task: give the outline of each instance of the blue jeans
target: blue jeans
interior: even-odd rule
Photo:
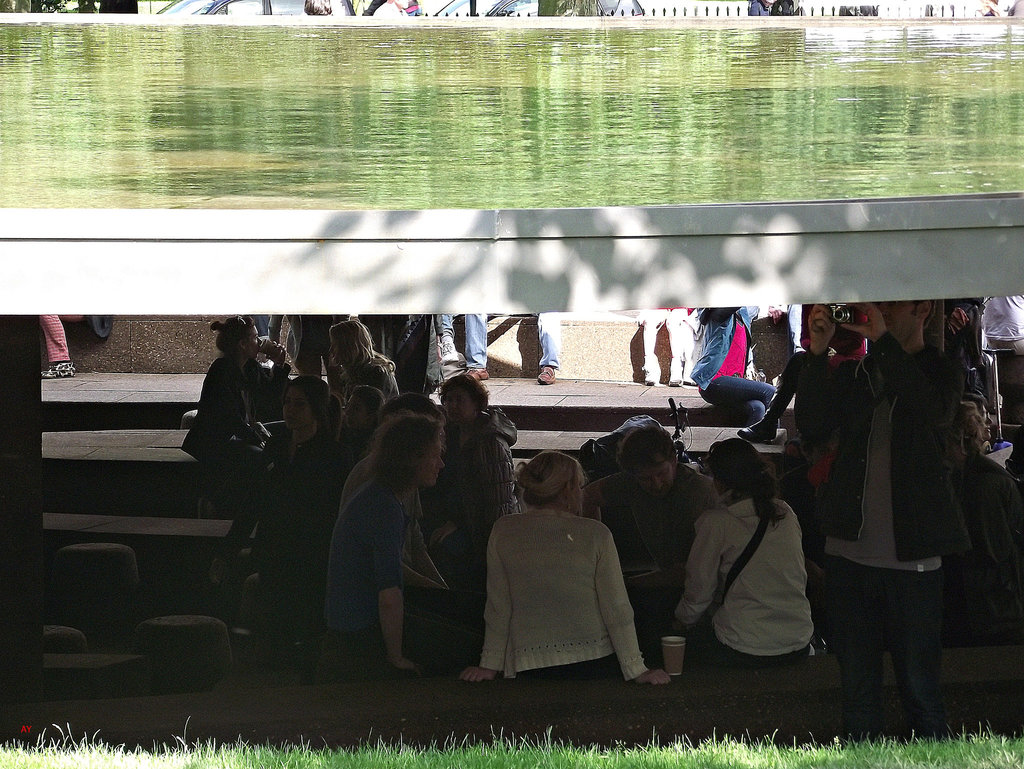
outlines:
[[[865,566],[841,557],[826,556],[826,598],[833,644],[840,665],[844,731],[853,738],[873,738],[881,735],[884,727],[883,672],[883,652],[889,650],[908,726],[917,737],[947,737],[945,714],[940,687],[943,575],[941,569],[923,572],[888,569]]]
[[[465,314],[464,318],[465,322],[465,356],[468,369],[477,368],[485,369],[487,365],[487,315]],[[441,321],[442,333],[454,337],[453,320],[454,315],[446,314],[441,314]]]
[[[762,420],[776,389],[771,385],[735,376],[719,376],[699,392],[705,401],[714,405],[737,407],[743,410],[744,426],[752,425]]]
[[[468,369],[476,368],[483,369],[487,367],[487,314],[466,314],[464,318],[465,324],[465,355]]]
[[[537,317],[539,339],[541,351],[540,367],[549,366],[555,369],[559,369],[559,362],[561,343],[560,313],[541,313]]]

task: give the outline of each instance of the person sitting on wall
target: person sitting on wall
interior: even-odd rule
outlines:
[[[619,472],[587,485],[583,493],[583,515],[604,522],[611,532],[627,576],[626,582],[636,615],[636,626],[644,654],[652,659],[660,651],[660,637],[671,629],[674,609],[682,594],[686,561],[695,536],[694,523],[703,512],[722,506],[712,481],[678,460],[671,437],[662,427],[641,427],[628,433],[618,445]]]
[[[983,415],[975,402],[963,401],[960,405],[954,425],[954,437],[951,454],[957,472],[955,477],[971,546],[968,552],[946,556],[943,560],[945,595],[944,628],[943,639],[946,645],[963,646],[1024,643],[1024,576],[1021,546],[1024,542],[1024,506],[1015,479],[995,462],[984,455],[988,429]]]
[[[693,640],[694,650],[712,663],[737,667],[767,667],[805,660],[813,631],[810,606],[806,594],[807,576],[800,529],[795,513],[780,499],[773,467],[752,446],[737,437],[714,443],[703,462],[728,507],[705,512],[696,522],[696,538],[687,561],[685,590],[675,616],[687,628],[688,648]],[[736,572],[732,571],[757,531],[761,538],[749,559]],[[697,624],[703,617],[710,617],[710,623]]]
[[[380,412],[384,402],[383,392],[369,385],[360,385],[354,388],[343,410],[339,432],[339,442],[351,452],[355,462],[363,459],[368,453],[370,441],[380,421]]]
[[[328,380],[334,395],[345,405],[355,388],[360,385],[372,386],[379,390],[386,400],[400,394],[395,375],[395,364],[374,348],[369,330],[362,322],[356,319],[348,319],[331,326],[329,333],[331,365],[328,370]]]
[[[422,415],[400,415],[381,424],[371,452],[372,479],[357,490],[342,508],[333,532],[329,560],[325,612],[328,628],[317,676],[318,682],[372,680],[418,673],[419,667],[407,654],[405,626],[402,567],[403,544],[409,523],[409,512],[403,503],[416,490],[432,486],[444,464],[440,422]],[[410,642],[408,654],[416,656]]]
[[[468,373],[445,380],[440,395],[446,416],[446,467],[441,474],[427,514],[433,526],[429,536],[431,556],[450,586],[483,593],[485,585],[487,540],[494,522],[501,516],[519,512],[519,505],[515,495],[513,460],[510,447],[517,441],[516,427],[500,409],[488,406],[488,391],[481,381]]]
[[[744,427],[754,425],[762,419],[775,392],[771,385],[745,378],[750,338],[750,315],[745,307],[703,308],[699,314],[701,326],[700,349],[692,376],[703,399],[713,405],[741,408]]]
[[[664,670],[647,668],[638,645],[630,608],[612,535],[602,523],[580,517],[583,470],[575,459],[558,452],[544,451],[518,468],[518,482],[526,508],[524,514],[503,517],[494,523],[487,549],[487,598],[485,639],[479,665],[466,668],[460,678],[469,681],[493,680],[502,670],[506,679],[525,675],[556,678],[596,678],[620,673],[625,679],[639,683],[666,684],[671,680]]]
[[[405,587],[413,586],[431,589],[446,589],[447,585],[430,558],[421,527],[423,512],[420,488],[409,488],[400,499],[408,519],[402,555],[403,571],[403,582]],[[399,416],[418,415],[427,416],[440,424],[444,424],[444,413],[429,397],[418,393],[406,393],[387,401],[380,410],[380,425]],[[373,459],[369,455],[356,463],[346,481],[339,506],[339,513],[347,503],[373,476]]]
[[[296,664],[311,674],[313,642],[324,632],[323,611],[329,547],[343,485],[352,465],[351,453],[335,441],[328,414],[330,396],[327,384],[318,377],[302,376],[287,382],[283,402],[285,433],[271,437],[262,453],[263,469],[255,478],[260,491],[254,498],[251,515],[235,521],[231,531],[247,535],[256,527],[251,552],[251,568],[259,575],[256,596],[257,643],[261,658],[268,662]]]
[[[204,380],[195,420],[181,447],[202,464],[212,492],[214,505],[233,516],[238,511],[239,489],[249,488],[253,473],[261,467],[261,452],[269,435],[260,420],[278,417],[282,395],[290,370],[285,361],[285,350],[281,345],[268,341],[260,342],[252,317],[235,316],[211,323],[210,329],[216,333],[216,345],[221,354],[212,364]],[[255,359],[261,351],[275,364],[270,371],[259,365]],[[260,413],[260,403],[277,403],[276,413]]]

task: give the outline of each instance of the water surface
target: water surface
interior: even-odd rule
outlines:
[[[1024,189],[1024,28],[998,24],[749,30],[717,28],[558,30],[514,27],[508,28],[139,26],[0,26],[0,207],[486,208],[665,204],[984,192]]]

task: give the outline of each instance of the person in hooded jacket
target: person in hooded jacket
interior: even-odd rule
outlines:
[[[515,490],[514,468],[510,448],[518,438],[515,426],[499,408],[489,407],[487,388],[471,375],[460,375],[446,380],[441,390],[441,400],[447,417],[445,469],[430,500],[431,518],[436,525],[430,536],[430,552],[439,570],[449,584],[460,588],[484,591],[486,576],[486,549],[492,525],[500,516],[520,512]]]
[[[1024,643],[1024,558],[1020,549],[1024,542],[1024,504],[1014,478],[994,461],[985,455],[988,429],[984,416],[975,402],[962,401],[954,423],[954,442],[951,448],[954,471],[954,482],[963,510],[966,527],[971,541],[970,551],[944,556],[945,588],[943,643],[950,646],[983,646]]]

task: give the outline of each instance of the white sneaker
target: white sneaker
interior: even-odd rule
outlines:
[[[645,384],[648,386],[655,386],[660,383],[661,371],[660,365],[657,356],[646,356],[644,368],[645,378]]]
[[[676,387],[682,386],[683,380],[683,364],[681,359],[676,357],[671,360],[670,369],[669,386]]]
[[[441,336],[439,344],[440,349],[441,363],[453,362],[458,360],[458,353],[454,344],[453,338],[446,334]]]

